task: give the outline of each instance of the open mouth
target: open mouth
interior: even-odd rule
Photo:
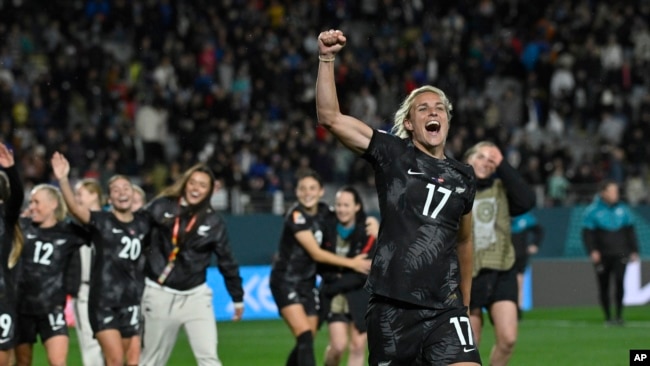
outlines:
[[[431,121],[427,123],[425,127],[427,131],[432,132],[439,132],[441,126],[439,122],[435,121]]]

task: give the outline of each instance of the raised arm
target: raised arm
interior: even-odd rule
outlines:
[[[51,160],[52,169],[55,176],[59,182],[60,189],[69,211],[74,217],[82,223],[85,224],[90,223],[91,211],[78,205],[75,199],[73,190],[69,182],[68,176],[70,169],[69,163],[65,157],[59,152],[55,152],[52,157]]]
[[[457,253],[459,262],[461,281],[460,288],[463,298],[464,305],[469,307],[473,272],[473,252],[472,229],[472,212],[470,212],[461,218],[457,242]]]
[[[11,223],[15,223],[18,219],[24,199],[24,189],[17,170],[13,154],[4,143],[0,143],[0,165],[4,170],[7,176],[10,190],[9,195],[5,203],[6,205],[6,214],[7,222]]]
[[[368,148],[373,132],[372,128],[356,118],[341,113],[337,96],[334,72],[335,60],[336,56],[346,43],[346,38],[340,30],[330,30],[321,33],[318,37],[319,51],[319,66],[316,84],[316,105],[318,122],[332,133],[347,147],[358,154],[362,153]]]
[[[321,248],[310,230],[303,230],[297,232],[294,234],[296,238],[314,261],[331,265],[349,268],[364,274],[368,274],[370,270],[371,260],[366,259],[367,255],[363,254],[358,255],[353,258],[342,257]]]

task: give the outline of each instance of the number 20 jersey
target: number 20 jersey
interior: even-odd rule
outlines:
[[[376,252],[366,286],[372,293],[424,307],[437,309],[463,305],[460,289],[460,271],[457,253],[457,236],[462,216],[471,212],[476,191],[476,179],[472,168],[451,158],[436,159],[419,150],[409,139],[402,139],[375,129],[368,148],[363,156],[374,168],[380,211],[382,217]]]
[[[150,231],[150,222],[147,216],[141,212],[135,212],[132,222],[120,222],[111,212],[99,211],[92,211],[90,223],[85,226],[90,229],[96,252],[92,266],[89,302],[93,307],[123,307],[140,304],[141,299],[144,288],[144,238]]]

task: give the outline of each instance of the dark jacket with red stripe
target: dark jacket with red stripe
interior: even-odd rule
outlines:
[[[348,301],[353,322],[360,332],[366,332],[365,316],[370,294],[364,287],[368,276],[347,268],[319,264],[318,270],[322,280],[319,288],[321,305],[319,324],[326,320],[330,311],[331,298],[339,294],[344,294]],[[375,237],[366,236],[365,223],[365,215],[359,215],[354,229],[347,239],[350,245],[346,257],[352,258],[362,253],[368,254],[368,258],[373,258]],[[328,231],[326,237],[332,239],[323,242],[322,248],[336,254],[336,245],[338,238],[336,215],[332,215],[326,226]]]

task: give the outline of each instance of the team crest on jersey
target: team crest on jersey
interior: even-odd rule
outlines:
[[[293,214],[293,222],[296,224],[302,224],[306,223],[306,220],[302,213],[298,211],[294,211]]]
[[[135,231],[134,229],[130,229],[128,230],[132,237],[133,236],[135,235]]]

